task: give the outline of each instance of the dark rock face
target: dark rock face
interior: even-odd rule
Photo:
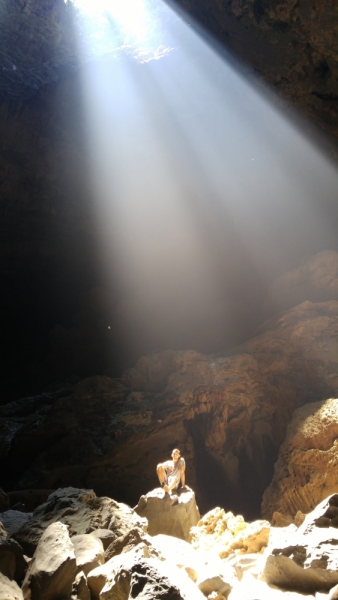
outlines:
[[[338,16],[334,3],[330,0],[319,0],[315,3],[305,0],[300,2],[277,0],[232,0],[226,3],[211,0],[201,3],[194,0],[173,0],[173,4],[178,6],[195,18],[199,23],[217,37],[219,41],[232,51],[258,73],[278,91],[306,114],[313,118],[332,135],[337,138],[338,134],[337,112],[338,108],[338,74],[337,70],[338,42],[336,32]]]
[[[337,362],[338,301],[316,304],[306,302],[267,322],[256,337],[223,358],[205,356],[192,351],[175,352],[167,372],[166,387],[163,383],[163,364],[168,365],[166,356],[155,354],[142,358],[142,374],[137,368],[127,372],[121,381],[102,376],[81,381],[73,396],[58,399],[41,407],[24,417],[16,415],[16,402],[2,408],[4,430],[1,479],[6,489],[38,487],[48,489],[71,484],[81,487],[93,487],[98,494],[107,494],[134,505],[142,494],[156,485],[155,464],[168,458],[173,447],[178,446],[187,462],[187,484],[196,489],[201,513],[218,503],[251,518],[259,514],[262,494],[271,481],[274,463],[293,410],[308,402],[336,396],[338,389]],[[152,386],[144,372],[151,374]]]

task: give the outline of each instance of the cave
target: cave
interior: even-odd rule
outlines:
[[[155,464],[169,454],[172,444],[180,445],[187,459],[187,473],[200,495],[203,512],[218,504],[256,519],[293,411],[307,402],[317,402],[337,395],[337,366],[334,304],[338,298],[336,260],[338,249],[337,157],[338,153],[337,15],[329,3],[234,0],[223,4],[213,0],[139,0],[137,18],[131,19],[132,7],[115,12],[106,7],[101,14],[70,0],[4,0],[1,7],[0,140],[2,340],[3,344],[1,410],[1,476],[6,491],[78,485],[133,503],[144,488],[156,485]],[[238,481],[231,483],[223,464],[238,460]],[[90,431],[91,418],[98,435]],[[249,394],[256,396],[250,409]],[[84,424],[82,434],[75,419]]]

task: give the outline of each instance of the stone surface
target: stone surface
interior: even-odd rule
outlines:
[[[293,411],[306,403],[336,396],[338,391],[338,301],[314,304],[306,302],[266,322],[254,338],[223,357],[211,357],[191,351],[175,352],[174,369],[161,393],[146,392],[142,389],[132,391],[119,381],[103,378],[82,382],[75,395],[55,401],[44,415],[37,412],[23,418],[15,417],[15,408],[2,422],[17,423],[18,428],[12,435],[7,451],[6,467],[1,463],[2,476],[15,478],[15,486],[53,488],[71,481],[74,485],[86,487],[89,483],[100,494],[121,498],[133,506],[142,494],[156,486],[156,464],[169,458],[174,439],[186,460],[186,481],[196,492],[200,509],[204,512],[217,505],[224,506],[251,519],[259,517],[262,494],[272,479],[274,465]],[[27,456],[27,447],[32,447],[35,453]]]
[[[82,572],[86,575],[92,570],[101,565],[105,562],[103,545],[100,539],[96,538],[90,534],[82,534],[78,535],[72,536],[71,540],[74,548],[78,572]]]
[[[97,529],[92,532],[91,531],[91,535],[98,539],[102,542],[104,550],[108,550],[107,549],[110,545],[116,538],[116,534],[111,530],[107,529]]]
[[[308,513],[319,503],[330,494],[334,493],[337,488],[338,450],[338,399],[330,399],[324,401],[307,404],[295,411],[288,427],[285,440],[281,446],[272,481],[263,496],[262,515],[270,520],[273,512],[277,511],[285,516],[290,515],[293,519],[298,511]]]
[[[123,552],[127,552],[142,543],[147,545],[151,545],[151,538],[146,534],[139,528],[133,528],[125,534],[115,539],[108,547],[105,552],[105,561],[109,560],[114,556],[121,554]]]
[[[106,575],[106,581],[98,596],[92,593],[95,600],[113,600],[117,599],[122,600],[128,600],[128,598],[154,598],[161,597],[171,600],[203,600],[205,597],[196,586],[182,570],[177,568],[174,564],[167,564],[152,558],[144,559],[140,559],[132,552],[114,558],[115,564],[111,573]],[[124,562],[120,561],[122,557]]]
[[[266,302],[266,307],[268,312],[273,313],[286,310],[305,301],[320,302],[338,299],[338,252],[331,250],[325,250],[311,257],[297,268],[284,274],[277,279],[270,285]]]
[[[58,521],[68,526],[70,536],[89,533],[96,529],[109,528],[118,537],[127,532],[131,528],[137,526],[142,529],[146,526],[146,522],[134,513],[132,509],[124,504],[116,502],[109,498],[98,498],[92,490],[83,490],[71,487],[58,490],[49,496],[47,502],[36,509],[31,519],[19,530],[14,535],[15,539],[20,543],[28,555],[32,555],[44,530],[53,522]]]
[[[18,530],[26,523],[31,519],[32,513],[27,513],[16,510],[9,509],[5,512],[0,514],[0,520],[7,531],[8,535],[12,535]]]
[[[64,598],[70,598],[72,589],[72,585],[76,575],[76,561],[74,552],[74,548],[69,537],[67,526],[59,522],[55,522],[47,527],[40,539],[32,560],[29,565],[22,587],[23,593],[25,600],[52,600],[57,597]]]
[[[194,492],[190,488],[186,487],[174,491],[170,494],[166,494],[162,488],[157,488],[148,493],[140,498],[138,504],[135,508],[135,512],[148,520],[148,533],[153,536],[159,534],[171,535],[190,542],[191,541],[190,530],[199,521],[200,515],[196,503]]]
[[[176,538],[169,535],[159,534],[151,538],[151,547],[158,552],[160,560],[165,560],[174,564],[179,568],[184,569],[192,581],[196,582],[198,578],[198,575],[205,563],[206,557],[202,557],[191,545],[191,544],[181,539]]]
[[[24,598],[21,590],[15,581],[12,581],[5,576],[0,572],[0,600],[24,600]]]
[[[76,575],[72,588],[72,593],[71,600],[91,600],[90,592],[87,584],[87,580],[85,575],[83,571],[79,571]]]
[[[260,552],[268,545],[270,530],[270,526],[269,522],[260,520],[250,523],[246,523],[241,515],[234,516],[231,512],[226,513],[223,509],[217,507],[202,517],[196,526],[192,528],[191,533],[193,547],[207,553],[211,553],[221,558],[228,558],[233,552],[246,554],[244,553]]]
[[[7,538],[8,534],[8,533],[4,526],[2,522],[0,520],[0,539],[3,538]]]
[[[262,579],[268,583],[283,589],[309,594],[319,592],[327,592],[338,583],[338,559],[337,555],[338,535],[338,493],[326,499],[307,515],[302,525],[296,530],[290,530],[286,539],[277,546],[275,538],[266,550],[267,558]]]
[[[23,554],[23,551],[19,544],[13,539],[8,538],[6,539],[0,539],[0,572],[11,580],[15,580],[20,586],[22,582],[27,568],[27,564]]]

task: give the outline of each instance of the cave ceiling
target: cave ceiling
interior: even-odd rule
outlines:
[[[94,323],[110,320],[107,304],[119,301],[114,296],[115,291],[90,292],[102,285],[98,253],[100,234],[93,226],[93,205],[88,174],[88,158],[84,150],[84,129],[81,117],[78,72],[83,65],[77,51],[74,34],[75,13],[71,3],[60,0],[2,0],[0,7],[0,128],[1,259],[2,289],[2,325],[6,342],[4,399],[41,390],[44,384],[65,375],[52,368],[51,343],[62,355],[65,336],[76,337],[76,359],[68,374],[91,375],[104,371],[102,354],[107,344],[106,332],[93,331]],[[299,111],[308,123],[315,126],[324,134],[331,157],[337,157],[338,121],[338,6],[334,0],[229,0],[171,0],[170,4],[190,23],[210,34],[220,50],[225,49],[244,65],[247,73],[256,75]],[[75,318],[77,325],[85,323],[80,333],[68,334],[60,325],[71,328]],[[247,287],[241,288],[242,297],[253,297],[253,279],[249,277]],[[244,323],[253,307],[248,304],[239,320]],[[118,364],[114,374],[127,364],[121,359],[109,357]],[[133,359],[144,349],[136,344]],[[86,354],[88,338],[92,339],[90,352]],[[113,336],[109,343],[115,343],[114,332],[108,332]],[[186,344],[194,346],[192,337]]]

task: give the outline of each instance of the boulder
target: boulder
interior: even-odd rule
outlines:
[[[181,539],[167,535],[159,534],[151,538],[151,545],[153,550],[157,551],[160,560],[164,560],[175,565],[179,568],[184,569],[192,581],[196,582],[198,575],[202,568],[202,565],[205,561],[205,557],[203,557],[187,542]]]
[[[199,522],[200,515],[196,504],[194,492],[190,488],[186,487],[167,495],[162,488],[157,488],[143,496],[139,500],[138,504],[134,509],[137,514],[148,519],[148,531],[150,535],[164,534],[173,536],[191,542],[190,529]]]
[[[91,600],[90,592],[87,584],[87,580],[85,575],[83,571],[77,572],[77,574],[73,583],[71,600]]]
[[[152,538],[148,535],[143,532],[138,528],[133,528],[125,534],[115,539],[109,546],[105,552],[105,560],[106,562],[112,558],[112,557],[128,551],[132,549],[141,543],[144,543],[149,546],[152,544]]]
[[[28,513],[16,510],[10,509],[3,513],[0,513],[0,520],[7,531],[8,535],[12,535],[31,519],[33,513]]]
[[[14,534],[15,539],[21,544],[26,554],[32,556],[42,534],[51,523],[58,521],[67,525],[71,536],[90,533],[97,529],[108,529],[112,531],[116,538],[128,531],[133,527],[146,528],[146,521],[138,516],[131,508],[124,504],[116,502],[109,498],[98,498],[92,490],[83,490],[70,487],[68,488],[60,489],[50,495],[47,501],[35,510],[30,520]]]
[[[204,552],[214,554],[221,558],[226,558],[233,553],[252,553],[260,552],[268,545],[270,530],[270,524],[266,521],[259,520],[248,524],[241,515],[234,516],[232,512],[225,512],[224,509],[217,507],[201,518],[197,525],[191,529],[192,544],[194,548],[199,549]]]
[[[0,600],[23,600],[23,595],[21,590],[15,581],[9,579],[0,572]]]
[[[175,566],[171,564],[169,565],[156,559],[150,558],[146,560],[136,560],[126,565],[121,565],[116,570],[113,576],[108,579],[99,596],[100,600],[128,600],[128,598],[162,598],[170,600],[205,600],[205,597],[187,575]],[[127,557],[127,553],[123,556]]]
[[[107,549],[110,545],[116,538],[116,534],[111,530],[107,529],[98,529],[91,532],[91,535],[102,541],[103,546],[104,550],[108,550]]]
[[[139,560],[150,557],[148,546],[143,541],[129,551],[114,556],[103,565],[89,572],[87,577],[87,581],[91,594],[92,600],[99,600],[101,591],[107,583],[114,581],[114,577],[122,567],[129,567]]]
[[[316,509],[306,516],[304,522],[298,529],[290,530],[288,538],[281,541],[280,545],[274,535],[273,543],[266,550],[267,560],[261,578],[268,583],[284,589],[307,594],[319,592],[326,592],[338,583],[338,558],[337,554],[338,536],[338,493],[326,499],[316,507]]]
[[[27,564],[23,554],[23,551],[21,547],[14,539],[6,538],[0,538],[0,572],[11,580],[15,580],[20,586],[21,584],[27,569]]]
[[[55,600],[55,598],[61,598],[70,599],[72,590],[72,586],[76,575],[76,562],[73,544],[70,539],[67,526],[59,522],[55,522],[48,526],[42,535],[40,539],[32,560],[29,565],[22,587],[23,593],[25,600]]]
[[[264,493],[262,504],[262,515],[270,520],[275,512],[281,513],[284,517],[293,519],[298,511],[305,513],[312,511],[314,507],[329,495],[334,493],[337,488],[338,454],[338,399],[331,399],[306,404],[294,411],[291,421],[287,429],[286,437],[280,449],[278,459],[275,465],[273,478],[269,486]],[[273,523],[281,522],[280,517],[275,517]]]
[[[104,550],[103,545],[100,539],[96,538],[90,534],[80,534],[72,537],[71,541],[74,547],[77,568],[78,572],[82,572],[86,575],[92,570],[105,563]]]

